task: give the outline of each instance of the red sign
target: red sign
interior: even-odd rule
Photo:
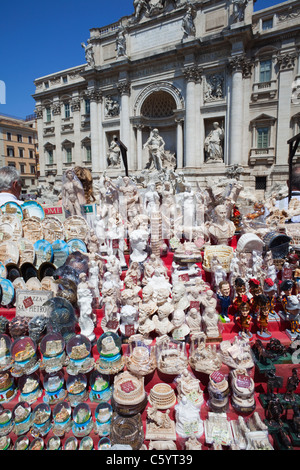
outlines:
[[[190,279],[188,274],[186,273],[187,274],[183,274],[179,275],[179,279],[184,282],[188,282]]]
[[[224,376],[220,372],[216,371],[211,374],[211,376],[212,380],[216,383],[219,383],[223,381],[224,380]]]
[[[27,297],[29,298],[24,299],[23,303],[26,309],[27,308],[28,308],[32,306],[33,305],[33,301],[31,297]]]
[[[56,206],[54,207],[44,207],[44,211],[46,215],[63,214],[63,210],[61,206]]]
[[[129,393],[135,390],[136,387],[135,386],[133,382],[131,381],[133,380],[128,380],[130,381],[127,381],[121,384],[121,388],[125,393]]]
[[[237,385],[242,388],[249,388],[251,384],[251,381],[249,376],[238,374],[237,377]]]

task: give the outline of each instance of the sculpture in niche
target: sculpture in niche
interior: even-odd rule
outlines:
[[[239,22],[244,21],[244,19],[245,9],[248,2],[248,0],[232,0],[233,8],[232,22],[235,23]]]
[[[117,142],[118,139],[116,135],[114,135],[112,140],[108,149],[107,157],[107,161],[108,167],[115,167],[119,168],[120,166],[120,159],[121,153],[120,148]]]
[[[114,117],[119,115],[119,111],[120,107],[118,101],[114,100],[111,95],[108,95],[105,100],[105,115],[109,117]]]
[[[125,29],[124,27],[120,27],[117,34],[116,41],[116,46],[117,58],[126,56],[126,46]]]
[[[148,148],[149,152],[149,161],[146,166],[146,169],[150,169],[154,167],[158,171],[162,171],[162,155],[164,152],[165,143],[162,137],[160,136],[157,128],[152,130],[148,139],[142,148]]]
[[[218,122],[213,122],[213,129],[208,135],[205,140],[205,146],[204,144],[205,151],[207,155],[206,163],[223,162],[223,150],[224,130]]]
[[[150,4],[150,0],[134,0],[133,5],[134,5],[135,13],[134,11],[133,21],[138,21],[141,17],[143,13],[145,13],[149,12],[150,7],[149,2]]]
[[[192,4],[187,3],[187,7],[186,12],[182,20],[182,24],[181,26],[183,33],[183,39],[187,38],[189,36],[195,36],[196,32],[196,29],[194,23],[194,19],[196,16],[196,11]]]
[[[204,98],[206,102],[214,101],[225,98],[224,97],[223,89],[224,83],[224,76],[220,74],[213,74],[215,75],[210,75],[206,77],[206,85],[205,94]]]
[[[87,40],[87,45],[84,44],[86,43],[81,43],[81,45],[85,50],[85,58],[87,62],[87,63],[90,67],[94,67],[95,65],[94,55],[93,46],[90,41],[90,39]]]

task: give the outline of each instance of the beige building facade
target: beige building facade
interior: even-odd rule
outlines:
[[[249,188],[267,190],[286,179],[288,172],[288,140],[300,131],[300,6],[298,1],[291,0],[257,12],[253,12],[253,1],[205,0],[201,1],[169,0],[135,2],[134,11],[114,24],[91,29],[87,43],[81,45],[85,50],[85,64],[35,79],[35,95],[40,161],[40,181],[59,180],[66,169],[78,165],[90,168],[96,179],[105,171],[113,176],[125,173],[122,161],[111,165],[109,149],[115,135],[127,146],[129,175],[139,174],[147,165],[150,153],[144,145],[153,129],[157,128],[165,143],[165,147],[176,160],[177,171],[184,173],[189,181],[204,184],[207,179],[238,172],[240,181]]]
[[[30,116],[25,120],[3,115],[0,115],[0,144],[1,166],[13,166],[20,172],[22,180],[22,193],[27,194],[34,193],[38,185],[38,142],[36,120],[34,116]]]

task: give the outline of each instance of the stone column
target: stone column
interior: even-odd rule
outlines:
[[[71,103],[73,113],[74,135],[74,153],[73,160],[76,166],[82,166],[82,162],[83,160],[81,152],[81,144],[80,137],[81,121],[80,114],[81,102],[79,97],[77,96],[78,97],[74,97]]]
[[[143,165],[142,158],[143,152],[142,133],[144,126],[143,124],[137,124],[136,127],[136,135],[137,155],[137,170],[139,170],[139,171],[143,169]]]
[[[232,74],[230,110],[229,116],[230,120],[229,124],[230,128],[229,135],[229,165],[239,164],[239,165],[243,164],[243,151],[242,153],[243,132],[243,77],[249,76],[251,68],[249,60],[243,55],[237,55],[239,56],[232,57],[229,62],[229,68]]]
[[[197,133],[196,124],[196,102],[195,83],[201,79],[202,70],[196,65],[194,65],[184,67],[183,73],[187,81],[186,90],[186,104],[185,127],[185,144],[184,167],[193,167],[197,166],[196,159],[196,137]]]
[[[183,166],[183,127],[184,119],[182,118],[176,118],[175,121],[177,125],[176,131],[177,135],[177,148],[176,152],[177,160],[177,168],[182,170]]]
[[[63,173],[63,167],[64,159],[63,150],[61,144],[62,140],[61,135],[61,126],[62,122],[61,117],[61,103],[57,101],[53,103],[52,108],[52,113],[54,118],[55,138],[55,154],[54,163],[56,163],[56,166],[57,176],[61,176]]]
[[[279,71],[278,82],[278,107],[277,130],[276,159],[276,163],[279,165],[288,165],[288,156],[289,152],[287,140],[292,137],[290,133],[290,107],[292,95],[292,87],[294,76],[294,70],[296,55],[295,53],[278,54],[277,61]]]
[[[130,86],[130,82],[126,80],[122,81],[119,81],[117,86],[120,94],[121,94],[120,120],[120,139],[127,148],[128,169],[133,169],[134,166],[132,161],[131,148],[131,140],[130,129],[131,131],[130,123],[129,106]]]
[[[90,100],[90,118],[91,140],[92,166],[92,173],[99,174],[101,170],[101,158],[99,142],[99,133],[98,104],[101,94],[94,87],[88,90],[87,94]]]

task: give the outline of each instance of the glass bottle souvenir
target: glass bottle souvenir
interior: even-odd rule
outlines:
[[[81,373],[75,376],[69,375],[66,381],[66,383],[68,394],[68,398],[70,403],[72,407],[76,407],[80,403],[85,402],[88,398],[87,383],[87,379],[85,375]]]
[[[40,362],[37,356],[37,347],[34,341],[28,336],[23,336],[14,342],[12,346],[12,351],[13,365],[11,369],[11,373],[13,377],[20,377],[23,375],[29,375],[38,370]]]
[[[109,438],[107,437],[102,437],[99,441],[98,446],[98,450],[109,450],[111,447],[111,442]]]
[[[79,446],[79,450],[94,450],[94,446],[93,439],[89,436],[85,436],[81,441]]]
[[[44,450],[44,445],[45,447],[44,441],[41,437],[37,437],[30,443],[29,448],[30,451],[39,450]]]
[[[52,425],[51,418],[51,409],[49,405],[44,403],[40,403],[34,408],[33,413],[32,425],[30,433],[33,437],[46,436],[51,429]]]
[[[91,402],[97,402],[99,403],[109,401],[111,397],[112,393],[111,387],[109,381],[109,377],[95,370],[91,373],[89,382],[91,388],[89,398]]]
[[[56,450],[61,450],[61,441],[59,437],[57,436],[53,436],[48,440],[47,445],[47,450],[58,451]]]
[[[72,431],[75,437],[84,437],[90,434],[93,429],[94,425],[92,417],[91,409],[87,403],[79,403],[75,408],[73,414],[73,418]]]
[[[64,373],[61,371],[50,373],[51,374],[46,374],[44,378],[43,384],[45,392],[43,399],[44,402],[50,405],[55,405],[62,400],[66,400],[67,396],[67,392],[65,388]]]
[[[0,403],[7,403],[11,401],[16,395],[18,391],[16,387],[14,379],[9,372],[10,371],[6,371],[1,373],[0,374]]]
[[[55,436],[62,437],[71,430],[72,426],[72,412],[71,405],[66,401],[62,401],[57,404],[53,410],[53,420],[52,431]]]
[[[5,436],[7,436],[12,430],[14,426],[14,424],[12,418],[12,411],[8,409],[5,409],[1,404],[0,406],[0,437]]]
[[[65,350],[65,341],[60,333],[49,333],[45,335],[40,344],[40,350],[42,355],[42,359],[40,365],[40,369],[44,369],[46,373],[52,373],[57,372],[62,369],[65,364],[66,357]]]
[[[97,349],[99,353],[99,357],[96,363],[96,370],[106,375],[110,375],[116,374],[121,371],[124,367],[124,359],[121,353],[122,351],[121,347],[122,345],[121,339],[116,333],[110,332],[106,332],[99,337],[97,341]]]
[[[75,436],[70,436],[66,441],[63,446],[63,450],[66,451],[71,450],[71,451],[79,449],[78,448],[78,441]]]
[[[9,436],[2,436],[4,437],[0,437],[0,451],[3,450],[12,450],[13,446],[11,439]]]
[[[21,436],[17,438],[14,444],[13,450],[16,451],[24,451],[29,449],[30,441],[28,437],[26,436]]]
[[[21,402],[25,401],[30,404],[32,404],[39,399],[42,395],[43,391],[41,390],[39,376],[37,373],[34,373],[30,375],[24,375],[19,379],[18,384],[20,390],[19,401]]]
[[[31,406],[26,402],[21,402],[16,405],[15,406],[12,413],[12,418],[14,422],[14,424],[13,433],[17,435],[18,436],[25,434],[29,431],[32,424],[32,419]]]
[[[101,403],[99,403],[95,411],[95,419],[96,417],[95,426],[95,432],[100,436],[108,436],[110,433],[110,427],[111,419],[113,411],[112,407],[109,403],[105,402]]]
[[[72,337],[68,342],[66,346],[66,350],[69,360],[66,370],[69,375],[77,375],[80,373],[87,373],[94,369],[95,362],[91,354],[92,345],[90,340],[83,335],[79,334]]]

